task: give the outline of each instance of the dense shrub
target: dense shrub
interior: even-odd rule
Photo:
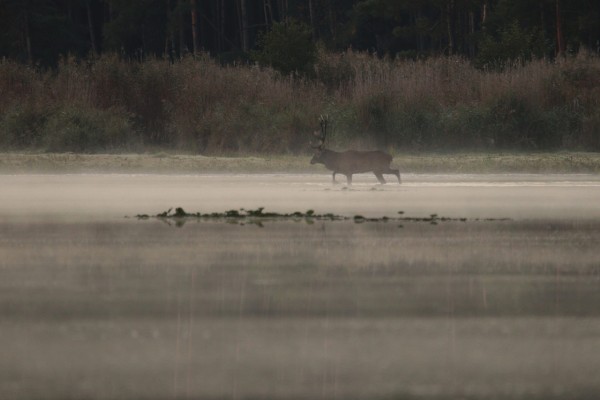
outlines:
[[[528,62],[535,58],[543,58],[552,47],[544,38],[544,33],[538,30],[528,31],[522,28],[516,20],[501,29],[495,36],[488,32],[484,32],[479,41],[479,52],[475,60],[475,64],[481,68],[503,69],[507,64],[518,62]]]
[[[445,137],[446,141],[444,148],[458,148],[463,147],[473,149],[490,149],[494,147],[494,132],[489,121],[490,112],[488,107],[484,106],[460,105],[449,110],[442,121],[442,125],[445,129]]]
[[[578,118],[563,108],[553,108],[546,110],[542,109],[538,104],[532,104],[511,94],[498,99],[491,108],[489,125],[494,135],[494,142],[498,148],[545,150],[559,149],[570,133],[578,129]]]
[[[43,139],[45,127],[48,117],[49,112],[45,110],[37,110],[31,107],[15,105],[4,113],[0,120],[0,146],[4,149],[11,150],[40,148],[43,144]]]
[[[253,58],[262,65],[271,67],[285,75],[296,74],[303,76],[312,76],[314,73],[314,65],[317,59],[317,50],[314,41],[312,40],[310,27],[302,23],[291,20],[286,22],[274,23],[270,30],[259,36],[258,41],[258,45],[259,49],[253,53]]]
[[[41,113],[27,108],[13,110],[5,114],[0,123],[0,144],[4,149],[13,150],[21,149],[36,150],[40,149],[58,152],[78,152],[87,153],[119,151],[141,149],[141,142],[134,131],[127,115],[116,110],[102,110],[70,107],[65,109],[57,109]]]
[[[140,146],[140,142],[136,135],[126,114],[117,110],[106,110],[71,108],[67,108],[54,113],[48,119],[44,127],[44,139],[46,151],[57,152],[65,151],[85,153],[108,152],[119,149],[130,150]]]
[[[582,123],[582,129],[581,136],[579,141],[575,140],[574,142],[585,148],[589,150],[596,151],[600,151],[600,109],[594,113],[590,115],[584,117]]]

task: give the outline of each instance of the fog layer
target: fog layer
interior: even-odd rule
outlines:
[[[219,212],[231,209],[265,207],[269,210],[279,212],[305,211],[309,209],[324,213],[329,212],[348,215],[393,216],[399,211],[416,216],[436,214],[452,217],[487,218],[600,218],[600,175],[403,175],[403,184],[399,185],[390,179],[388,184],[380,186],[373,175],[356,175],[353,186],[348,188],[345,184],[332,185],[330,175],[121,175],[93,175],[0,175],[1,198],[0,219],[32,217],[91,218],[102,219],[162,212],[172,207],[184,207],[186,211]]]

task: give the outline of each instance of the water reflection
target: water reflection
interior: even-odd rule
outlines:
[[[425,398],[471,397],[488,398],[590,396],[600,393],[598,348],[600,344],[600,273],[597,252],[600,222],[552,220],[487,222],[449,221],[437,225],[406,221],[402,230],[394,223],[354,223],[353,219],[335,222],[316,220],[312,225],[282,221],[254,229],[218,222],[187,223],[176,230],[157,219],[125,219],[114,222],[55,222],[3,223],[1,227],[0,336],[0,397],[17,399],[112,398],[387,398],[398,396]]]

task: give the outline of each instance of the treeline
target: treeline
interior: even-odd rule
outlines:
[[[459,55],[475,62],[479,67],[509,60],[529,60],[535,58],[552,58],[559,54],[575,54],[583,48],[596,53],[600,45],[600,1],[594,0],[284,0],[0,0],[0,56],[32,65],[56,66],[61,57],[71,55],[80,58],[107,53],[116,53],[127,59],[143,60],[149,57],[167,58],[172,61],[190,54],[207,53],[225,63],[255,60],[252,52],[261,49],[261,36],[278,24],[297,23],[306,28],[312,41],[331,51],[345,51],[350,48],[383,56],[414,58],[435,55]]]
[[[312,77],[286,76],[271,68],[243,65],[224,66],[209,56],[183,58],[177,62],[156,58],[141,62],[125,60],[117,55],[107,55],[83,60],[64,58],[51,70],[24,68],[20,63],[4,60],[0,65],[0,151],[97,152],[143,152],[170,149],[182,152],[206,154],[310,153],[311,132],[318,129],[318,116],[326,113],[331,121],[327,145],[334,148],[381,148],[395,153],[405,151],[481,150],[485,151],[566,149],[600,151],[600,58],[583,52],[559,62],[541,60],[506,65],[500,70],[481,70],[464,58],[456,56],[439,56],[420,60],[382,59],[364,52],[331,53],[321,51],[317,56]]]

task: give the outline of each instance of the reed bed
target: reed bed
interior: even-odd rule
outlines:
[[[310,133],[318,127],[318,115],[327,114],[330,119],[329,146],[333,148],[356,147],[381,148],[392,152],[413,151],[497,151],[600,150],[600,59],[586,54],[556,62],[543,60],[507,65],[501,70],[476,69],[468,60],[456,57],[441,57],[418,60],[380,59],[364,53],[348,51],[341,54],[321,53],[313,76],[302,78],[285,77],[270,69],[249,65],[222,65],[208,57],[188,58],[172,63],[166,60],[126,61],[113,54],[86,60],[66,58],[53,70],[28,67],[6,60],[0,62],[0,150],[99,153],[143,152],[159,148],[194,154],[220,155],[239,154],[304,154],[310,151]]]

